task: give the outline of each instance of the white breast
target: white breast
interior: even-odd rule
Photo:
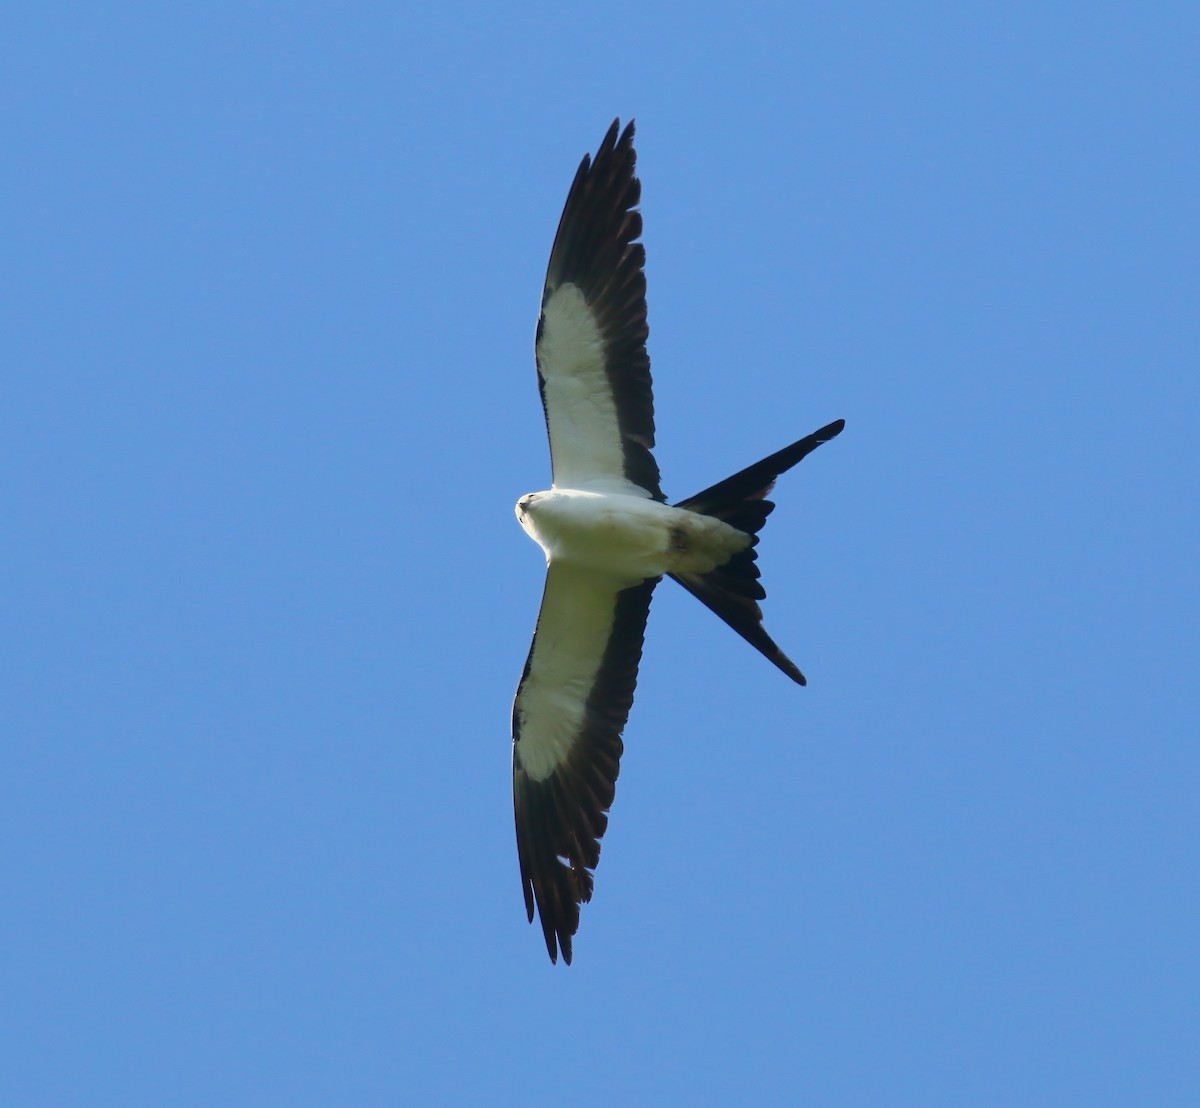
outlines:
[[[565,489],[554,489],[524,496],[515,508],[521,526],[546,552],[547,562],[560,561],[634,582],[672,572],[705,573],[724,563],[731,555],[749,545],[751,537],[718,520],[636,495]]]

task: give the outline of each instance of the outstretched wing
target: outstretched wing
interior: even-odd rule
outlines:
[[[650,450],[654,444],[653,396],[648,354],[643,245],[634,241],[641,235],[640,183],[635,175],[634,123],[619,132],[619,120],[614,120],[593,160],[585,155],[574,179],[559,224],[548,267],[535,346],[539,385],[550,443],[554,485],[579,489],[597,485],[664,500],[659,484],[659,470]]]
[[[515,822],[520,868],[528,918],[532,922],[536,904],[551,961],[557,961],[558,948],[569,965],[582,902],[590,900],[608,811],[613,801],[623,744],[621,737],[632,703],[651,596],[658,577],[625,587],[626,582],[556,562],[549,567],[534,639],[515,698],[512,723]]]

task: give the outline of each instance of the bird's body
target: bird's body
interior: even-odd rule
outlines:
[[[556,488],[522,497],[517,506],[517,516],[526,533],[544,549],[548,564],[563,563],[605,574],[630,585],[670,573],[706,574],[728,561],[733,554],[750,546],[753,537],[713,517],[623,492]]]
[[[641,234],[632,122],[621,133],[615,120],[593,160],[585,156],[572,185],[552,248],[535,345],[539,384],[550,442],[553,487],[523,496],[515,507],[519,523],[546,553],[547,577],[538,623],[513,706],[513,781],[519,863],[528,917],[539,913],[549,955],[570,962],[580,905],[589,900],[623,749],[622,734],[632,702],[651,596],[659,580],[668,574],[715,612],[792,680],[804,685],[804,677],[763,629],[755,546],[773,504],[765,498],[778,476],[843,429],[840,419],[673,507],[665,501],[654,456],[654,417],[648,354],[643,246],[635,241]]]

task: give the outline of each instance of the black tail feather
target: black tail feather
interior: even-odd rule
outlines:
[[[757,533],[774,505],[762,500],[773,486],[777,477],[794,466],[819,446],[837,436],[844,428],[844,420],[839,419],[701,492],[675,505],[722,519],[752,534]],[[729,513],[754,509],[753,501],[763,501],[767,507],[756,527],[740,527]]]
[[[756,560],[758,534],[775,505],[765,498],[778,476],[794,466],[820,445],[837,436],[845,425],[840,419],[674,506],[718,518],[753,537],[751,544],[717,569],[705,574],[671,574],[673,578],[712,610],[791,679],[802,685],[807,684],[804,676],[765,631],[758,601],[765,597]]]

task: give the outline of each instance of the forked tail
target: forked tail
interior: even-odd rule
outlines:
[[[705,574],[670,574],[674,579],[700,600],[781,670],[799,684],[807,684],[804,676],[765,631],[758,601],[765,597],[756,560],[758,534],[775,505],[765,498],[778,476],[794,466],[820,445],[836,437],[844,428],[844,420],[840,419],[674,506],[717,518],[754,537],[751,544],[717,569]]]

